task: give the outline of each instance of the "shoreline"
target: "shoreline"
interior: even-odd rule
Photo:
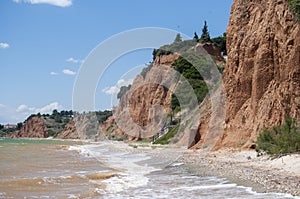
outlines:
[[[119,146],[114,149],[133,153],[144,154],[150,157],[154,160],[160,161],[162,160],[166,161],[166,166],[175,163],[180,163],[179,165],[186,168],[191,174],[204,177],[207,176],[213,176],[221,178],[226,178],[230,183],[234,183],[240,186],[249,187],[254,191],[260,193],[284,193],[300,197],[300,154],[293,154],[280,157],[281,158],[272,159],[267,155],[257,157],[257,153],[253,150],[243,150],[234,148],[223,149],[216,151],[212,151],[205,149],[192,150],[172,145],[153,145],[149,143],[129,143],[113,141],[108,141]],[[81,141],[83,140],[75,140],[86,144],[95,144],[99,143],[91,140]],[[61,141],[76,141],[74,140],[58,139]],[[48,140],[43,138],[37,140]]]
[[[294,196],[300,196],[300,166],[300,155],[298,154],[291,155],[272,160],[267,156],[257,157],[255,151],[251,151],[230,149],[222,149],[224,150],[209,152],[202,150],[187,152],[186,151],[179,161],[183,162],[190,172],[196,175],[205,176],[215,176],[225,178],[231,182],[241,186],[251,187],[253,191],[260,193],[270,193],[272,192],[290,194]],[[285,161],[280,162],[281,158],[292,159],[295,161],[289,163]],[[299,171],[294,172],[296,168],[297,166]]]
[[[274,159],[272,159],[267,155],[257,157],[255,150],[227,149],[223,149],[216,151],[211,151],[203,149],[193,150],[185,149],[174,146],[167,146],[169,147],[152,145],[147,146],[143,145],[139,147],[138,143],[136,148],[130,145],[130,147],[134,153],[143,153],[153,158],[164,158],[173,159],[173,162],[180,162],[191,174],[205,177],[206,176],[213,176],[221,178],[226,178],[230,183],[234,183],[240,186],[249,187],[254,191],[260,193],[282,193],[300,197],[300,154],[293,154]]]

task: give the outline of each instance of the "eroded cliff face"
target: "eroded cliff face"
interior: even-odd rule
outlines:
[[[226,94],[226,119],[224,127],[224,133],[219,142],[217,147],[235,146],[239,143],[244,146],[249,147],[257,138],[259,131],[266,127],[282,124],[287,116],[295,118],[299,121],[300,117],[300,24],[296,20],[289,8],[287,0],[235,0],[232,6],[231,14],[229,24],[227,30],[227,41],[228,59],[223,78]]]
[[[47,138],[48,136],[48,131],[46,126],[42,118],[36,116],[27,120],[21,129],[21,130],[15,132],[9,135],[8,136],[8,137],[15,138]]]
[[[65,139],[82,139],[93,138],[96,133],[97,133],[98,129],[98,123],[97,118],[95,114],[81,114],[83,115],[78,115],[73,118],[64,128],[62,132],[58,134],[56,138]]]
[[[175,83],[170,79],[172,71],[168,70],[177,58],[178,60],[179,54],[175,54],[158,56],[155,60],[151,69],[147,73],[145,77],[138,75],[135,79],[130,89],[120,100],[119,105],[115,108],[113,116],[110,118],[101,126],[100,131],[108,133],[108,138],[124,136],[125,133],[128,134],[128,139],[134,139],[138,137],[147,137],[154,132],[157,132],[162,125],[163,121],[161,117],[156,114],[171,112],[170,105],[172,92],[175,88]]]

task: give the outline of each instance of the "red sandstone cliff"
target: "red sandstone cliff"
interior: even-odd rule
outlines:
[[[85,139],[93,137],[97,132],[98,130],[98,123],[97,119],[96,114],[90,113],[88,114],[83,114],[75,116],[64,128],[62,132],[58,134],[56,138],[65,139]]]
[[[257,138],[259,132],[265,127],[270,127],[284,123],[285,117],[289,116],[300,120],[300,25],[291,12],[287,0],[267,0],[263,1],[257,0],[252,1],[244,0],[235,0],[232,6],[231,14],[229,24],[227,30],[227,44],[228,58],[223,77],[223,81],[225,89],[225,94],[226,104],[224,104],[226,112],[226,118],[223,125],[224,131],[220,136],[220,138],[215,147],[241,146],[250,147]],[[204,135],[209,134],[200,126],[199,131]],[[196,146],[201,147],[201,140]]]
[[[262,129],[282,124],[287,116],[300,120],[300,25],[290,10],[287,0],[269,0],[263,1],[235,0],[232,6],[231,14],[227,32],[227,44],[228,58],[223,77],[223,86],[219,87],[208,99],[199,106],[200,113],[199,124],[185,128],[182,140],[189,141],[195,148],[210,146],[216,149],[223,147],[251,147]],[[130,119],[135,123],[142,126],[149,125],[155,117],[151,117],[150,107],[154,105],[160,105],[161,109],[168,109],[170,101],[170,91],[166,90],[158,85],[153,84],[153,80],[164,81],[165,75],[164,70],[155,64],[164,59],[171,60],[162,63],[170,66],[175,59],[168,56],[163,56],[156,59],[153,67],[144,79],[140,76],[136,78],[132,87],[121,101],[116,109],[116,113],[102,128],[105,132],[112,124],[118,123],[124,128],[117,134],[127,133],[131,131],[136,133],[135,136],[139,136],[139,129],[134,127]],[[190,119],[183,118],[183,122],[189,123]],[[157,68],[158,72],[152,74]],[[113,126],[113,131],[118,126]]]
[[[227,31],[228,61],[224,73],[224,83],[226,90],[226,118],[225,133],[221,143],[225,146],[230,145],[237,141],[242,141],[247,139],[256,140],[259,131],[265,127],[269,127],[280,124],[284,121],[285,117],[290,116],[300,120],[300,25],[295,18],[289,9],[287,0],[277,0],[255,1],[235,0],[232,9],[229,24]]]
[[[170,79],[172,71],[168,70],[179,56],[179,54],[175,54],[158,56],[155,60],[151,69],[147,73],[145,77],[138,75],[135,79],[130,89],[120,100],[119,105],[115,108],[114,115],[110,118],[101,126],[100,130],[102,133],[106,132],[111,133],[110,129],[114,131],[112,135],[108,135],[108,137],[119,137],[123,136],[125,132],[132,138],[141,137],[147,137],[154,132],[159,131],[163,124],[162,118],[157,114],[170,112],[170,104],[172,92],[175,88],[175,84]]]
[[[28,119],[20,130],[8,135],[8,137],[15,138],[47,138],[48,136],[48,131],[46,126],[45,125],[43,120],[39,117],[36,116]]]

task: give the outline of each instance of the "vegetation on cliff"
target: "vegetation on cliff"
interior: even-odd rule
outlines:
[[[178,124],[172,128],[165,134],[161,137],[154,141],[153,144],[168,144],[170,143],[170,139],[174,137],[176,134],[179,128],[179,124]]]
[[[295,15],[298,20],[300,20],[300,0],[289,0],[288,2],[291,9]]]
[[[291,118],[286,118],[285,122],[286,123],[281,126],[276,126],[271,129],[264,129],[260,134],[258,138],[256,143],[257,145],[256,150],[258,153],[258,155],[261,155],[263,151],[271,155],[282,155],[290,153],[299,152],[300,152],[300,127],[298,126],[297,125],[295,120]]]
[[[41,114],[39,113],[35,114],[31,114],[24,122],[18,123],[16,127],[14,128],[10,128],[6,129],[3,127],[5,126],[0,124],[0,137],[9,136],[7,135],[13,134],[20,130],[24,125],[32,119],[36,117],[42,119],[42,124],[45,125],[48,133],[48,136],[53,137],[59,136],[58,135],[58,134],[63,133],[67,124],[71,124],[73,119],[76,117],[84,116],[90,119],[92,115],[94,119],[95,117],[95,123],[97,123],[97,125],[95,129],[98,129],[98,125],[103,123],[105,121],[112,115],[112,111],[107,110],[103,111],[97,111],[85,113],[78,113],[71,110],[69,111],[63,110],[61,111],[53,110],[51,114]],[[94,132],[85,132],[89,135],[87,136],[93,135],[97,133],[97,131],[92,131]],[[30,131],[33,129],[27,129],[29,130],[24,130],[26,131]],[[37,126],[33,127],[31,128],[37,128],[35,127]],[[39,124],[34,124],[37,125],[41,125]],[[85,122],[87,121],[82,121]]]
[[[23,125],[23,123],[18,123],[16,127],[10,128],[5,128],[5,126],[1,124],[0,125],[0,137],[2,137],[6,136],[6,135],[11,133],[13,132],[21,129]]]
[[[172,96],[171,103],[171,108],[176,112],[181,109],[179,108],[181,107],[183,108],[188,107],[192,103],[196,103],[191,101],[192,97],[191,96],[195,94],[198,102],[200,104],[205,97],[208,92],[208,88],[200,73],[195,66],[192,65],[192,64],[182,57],[181,57],[176,60],[175,60],[173,64],[173,68],[181,74],[188,82],[191,86],[193,90],[192,94],[188,87],[184,84],[180,84],[177,88],[176,92],[177,96],[173,94]],[[199,68],[203,68],[203,66],[208,63],[205,63],[202,59],[203,63],[199,63]],[[178,98],[182,100],[180,105]]]
[[[175,114],[182,110],[194,110],[203,100],[207,94],[210,87],[218,83],[214,80],[218,79],[215,73],[219,71],[214,71],[213,67],[219,64],[223,66],[225,65],[225,61],[222,56],[222,52],[226,52],[226,35],[215,38],[211,38],[209,34],[207,23],[205,21],[201,37],[198,37],[197,32],[194,33],[194,39],[188,40],[182,40],[181,34],[177,34],[174,40],[171,44],[165,45],[153,50],[153,60],[142,70],[140,74],[143,78],[143,80],[138,79],[137,81],[145,81],[146,83],[152,79],[152,71],[158,70],[161,64],[162,65],[175,69],[173,70],[178,72],[177,75],[167,76],[164,78],[169,78],[172,85],[170,88],[175,89],[172,92],[165,88],[168,98],[164,95],[153,95],[146,90],[145,91],[139,90],[140,93],[137,92],[135,97],[140,99],[140,97],[155,98],[155,103],[162,103],[167,104],[165,108],[169,111],[167,121],[170,121],[181,118],[181,114]],[[148,120],[147,108],[154,104],[148,104],[148,100],[142,100],[138,101],[131,98],[131,104],[134,104],[134,109],[131,114],[137,116],[134,121],[142,125],[146,124]],[[165,143],[178,133],[183,132],[182,129],[179,131],[170,128],[169,132],[163,137],[161,143]],[[111,124],[107,126],[104,130],[108,135],[114,135],[118,128],[114,128],[114,120],[111,120]],[[119,92],[117,97],[121,100],[123,106],[126,106],[122,98],[130,89],[130,87],[122,87]],[[158,92],[156,88],[153,87],[151,92]],[[122,106],[119,111],[121,114],[123,107]],[[136,88],[136,85],[131,85],[135,88]],[[165,125],[170,124],[166,122]],[[161,96],[164,96],[162,100]]]

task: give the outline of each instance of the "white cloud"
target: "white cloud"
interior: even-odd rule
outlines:
[[[50,72],[50,75],[59,75],[59,73],[54,72]]]
[[[42,114],[47,114],[47,113],[51,114],[54,109],[57,109],[59,111],[64,110],[64,107],[62,106],[57,102],[53,102],[51,103],[39,108],[28,106],[29,105],[22,104],[16,108],[1,104],[0,109],[1,109],[0,114],[0,123],[2,124],[11,123],[15,123],[22,122],[32,114],[35,114],[40,112]]]
[[[40,108],[30,107],[27,105],[23,104],[17,107],[16,112],[19,113],[24,113],[28,114],[37,113],[42,113],[42,114],[46,113],[50,113],[55,109],[60,110],[64,108],[57,102],[52,102],[54,103],[51,103]]]
[[[102,92],[104,92],[104,93],[109,95],[116,94],[119,92],[120,88],[120,87],[130,85],[128,84],[132,84],[133,80],[134,79],[127,79],[129,80],[121,79],[120,79],[115,86],[107,87],[103,89],[102,88]]]
[[[60,7],[67,7],[72,5],[72,0],[12,0],[17,3],[25,2],[23,3],[38,4],[48,4]]]
[[[115,86],[111,86],[113,87],[107,87],[103,89],[102,88],[102,92],[104,92],[106,94],[110,95],[115,94],[119,92],[119,88]]]
[[[0,46],[0,48],[4,49],[9,48],[9,44],[7,43],[2,43],[1,41]]]
[[[72,58],[74,57],[71,57],[67,59],[66,62],[77,63],[82,63],[83,61],[83,60]]]
[[[60,110],[64,108],[60,105],[59,104],[58,102],[54,102],[52,103],[51,103],[41,108],[39,108],[35,109],[36,112],[45,113],[50,113],[55,109]]]
[[[70,75],[74,75],[77,73],[73,71],[68,69],[64,69],[62,72],[63,72],[63,74]]]
[[[35,108],[34,107],[30,107],[24,104],[20,105],[16,110],[16,112],[20,113],[21,112],[29,112],[30,111],[31,112],[35,110]]]

